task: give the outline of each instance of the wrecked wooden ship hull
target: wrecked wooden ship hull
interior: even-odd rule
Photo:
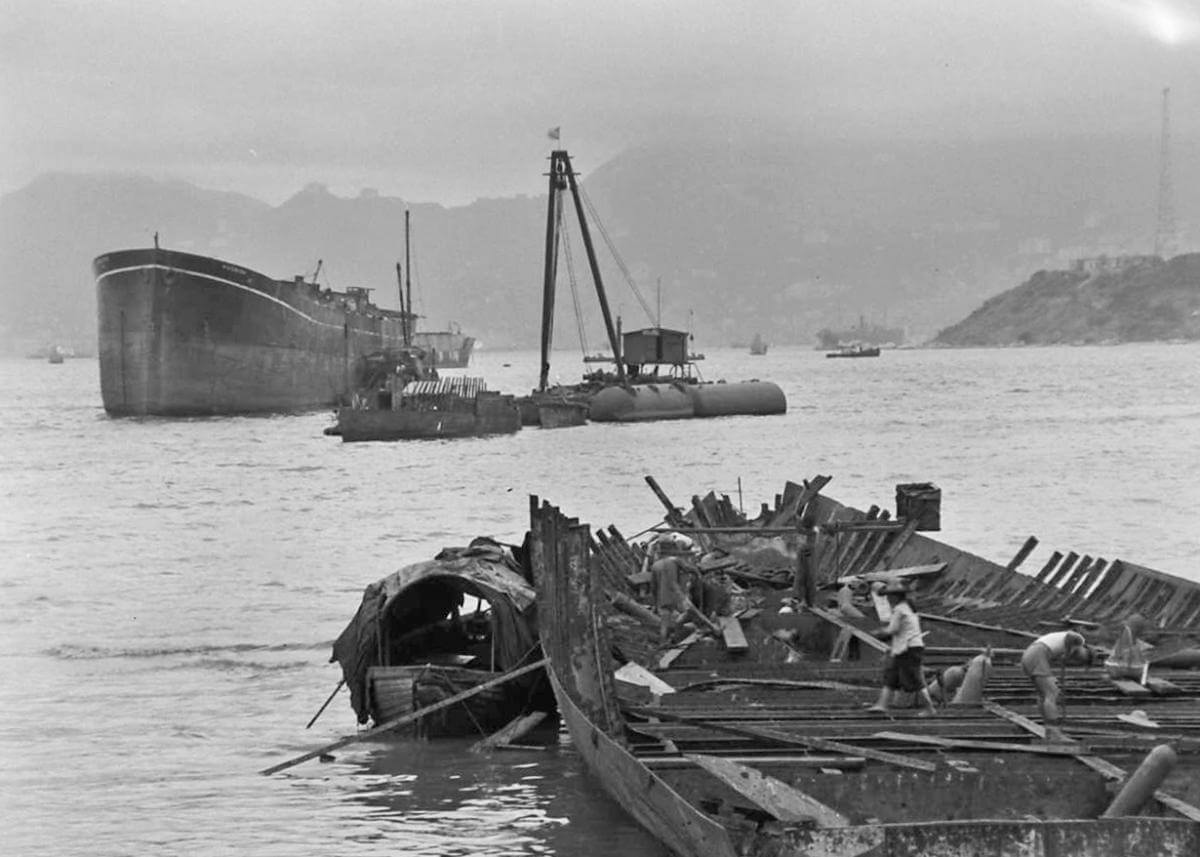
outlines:
[[[358,723],[386,724],[468,690],[479,689],[460,703],[441,709],[406,724],[407,733],[427,737],[475,736],[496,730],[526,712],[552,710],[552,695],[542,670],[535,670],[513,681],[487,686],[500,675],[537,661],[541,656],[537,633],[534,592],[525,577],[518,550],[487,539],[475,539],[468,548],[445,549],[433,560],[409,565],[367,587],[358,611],[334,644],[331,660],[340,662]],[[479,605],[474,613],[462,611],[468,597]]]
[[[729,609],[714,617],[712,633],[700,627],[662,647],[650,622],[638,620],[636,581],[646,553],[612,528],[595,532],[549,505],[533,503],[530,549],[544,621],[541,633],[561,716],[587,768],[635,819],[680,855],[977,855],[1193,854],[1200,848],[1200,673],[1154,666],[1155,678],[1136,685],[1098,669],[1066,668],[1065,699],[1075,745],[1044,744],[1034,713],[1034,691],[1016,663],[1029,641],[1068,615],[1098,633],[1138,610],[1157,627],[1161,654],[1185,652],[1196,640],[1200,585],[1133,564],[1055,552],[1036,576],[1016,571],[1033,549],[1032,538],[1008,565],[993,563],[918,533],[919,515],[892,520],[886,510],[855,511],[819,494],[827,477],[791,486],[752,523],[734,511],[727,498],[695,497],[686,517],[652,484],[668,508],[666,529],[686,532],[700,543],[706,565],[738,583]],[[926,665],[938,672],[990,647],[993,664],[984,699],[946,706],[932,719],[897,710],[890,721],[862,710],[879,686],[879,642],[846,601],[845,588],[889,573],[924,582],[918,597],[926,637]],[[792,609],[793,559],[770,542],[785,541],[803,509],[829,527],[816,551],[817,582],[827,587],[811,607]],[[1162,783],[1146,785],[1139,764],[1163,742],[1172,746],[1180,762]],[[1133,726],[1117,718],[1134,704],[1158,727]],[[1140,789],[1139,806],[1130,811],[1126,792]]]

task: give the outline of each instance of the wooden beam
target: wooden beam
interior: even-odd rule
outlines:
[[[922,612],[918,613],[919,619],[941,622],[983,630],[1005,633],[1030,639],[1035,639],[1040,635],[1026,631],[1000,626],[981,623],[935,614]]]
[[[527,714],[519,715],[502,728],[472,745],[468,750],[472,753],[478,753],[512,743],[529,732],[549,715],[544,711],[535,711]]]
[[[543,658],[535,662],[515,669],[461,692],[407,714],[392,719],[370,729],[344,738],[284,762],[265,769],[259,773],[270,775],[312,759],[332,750],[390,731],[421,719],[430,714],[461,702],[483,691],[507,682],[548,665],[550,658]]]
[[[686,757],[782,822],[814,823],[819,827],[848,827],[851,819],[782,781],[764,774],[756,769],[720,757],[703,755],[690,755]]]
[[[869,520],[838,522],[827,523],[823,527],[830,532],[866,532],[870,533],[887,532],[898,532],[904,530],[907,524],[905,519],[887,520],[881,518],[877,520]]]
[[[806,609],[823,619],[847,631],[864,643],[879,652],[885,652],[889,650],[888,644],[859,628],[831,611],[815,606],[807,606]]]
[[[845,585],[858,582],[866,582],[885,581],[897,578],[910,578],[934,575],[941,573],[947,566],[946,562],[937,563],[893,569],[880,570],[842,577],[837,579],[830,584],[824,584],[825,587]]]
[[[719,616],[717,622],[720,627],[726,649],[731,652],[744,652],[748,650],[749,646],[740,622],[735,616]]]
[[[866,760],[862,757],[819,755],[797,753],[761,754],[721,754],[719,758],[746,765],[786,765],[790,767],[835,769],[839,771],[852,770],[859,770],[865,767]],[[651,755],[640,751],[637,757],[638,761],[652,770],[692,768],[696,766],[690,755]],[[716,754],[708,753],[710,757]]]
[[[660,669],[666,669],[689,647],[702,637],[701,632],[694,631],[671,648],[661,656],[658,665]]]
[[[770,728],[733,724],[677,714],[661,707],[635,707],[628,710],[633,713],[662,721],[675,722],[742,736],[760,738],[773,743],[804,746],[823,751],[842,753],[849,756],[859,756],[915,770],[934,772],[937,768],[936,764],[905,756],[816,737],[795,735]]]
[[[1015,571],[1019,567],[1038,544],[1038,539],[1031,535],[1005,567],[1010,571]]]
[[[1046,755],[1058,755],[1075,756],[1088,753],[1087,749],[1081,746],[1037,744],[1026,744],[985,740],[961,739],[953,739],[892,731],[875,732],[873,737],[892,741],[930,745],[950,749],[963,749],[986,750],[994,752],[1025,752]]]

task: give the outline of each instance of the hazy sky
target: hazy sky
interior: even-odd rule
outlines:
[[[15,190],[41,172],[60,169],[136,171],[280,201],[314,180],[348,196],[367,186],[414,201],[462,202],[477,197],[542,192],[548,127],[562,126],[562,141],[585,171],[631,145],[696,135],[739,138],[792,133],[836,139],[947,136],[965,138],[1092,134],[1157,135],[1162,86],[1172,86],[1172,133],[1183,140],[1200,137],[1200,0],[748,0],[744,2],[628,0],[481,0],[192,0],[0,0],[0,193]]]

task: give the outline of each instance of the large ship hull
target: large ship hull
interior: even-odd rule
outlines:
[[[97,285],[101,389],[105,410],[113,416],[186,416],[304,411],[333,406],[345,400],[353,387],[355,363],[366,353],[403,345],[403,316],[371,304],[363,293],[337,293],[301,280],[275,280],[248,269],[213,258],[154,248],[118,251],[98,257],[93,264]]]

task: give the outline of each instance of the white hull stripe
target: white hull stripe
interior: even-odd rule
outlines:
[[[316,319],[284,301],[235,281],[192,270],[155,263],[112,269],[97,276],[97,282],[113,274],[152,269],[181,272],[193,277],[203,278],[247,292],[262,299],[272,302],[313,324],[333,328],[339,328],[343,326]],[[353,332],[371,335],[382,336],[382,332],[352,328]]]

